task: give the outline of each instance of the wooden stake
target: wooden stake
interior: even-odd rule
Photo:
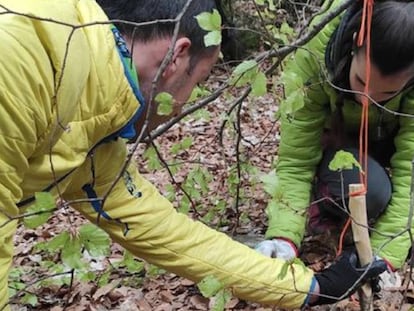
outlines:
[[[352,229],[354,241],[361,266],[364,266],[368,264],[372,261],[372,249],[370,243],[367,218],[365,193],[361,195],[350,196],[349,201],[349,208],[352,219]],[[360,306],[362,311],[373,311],[372,290],[370,284],[364,284],[358,292],[360,301]],[[363,184],[349,184],[349,194],[362,192],[364,188]]]

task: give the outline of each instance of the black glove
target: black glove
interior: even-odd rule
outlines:
[[[359,286],[376,278],[388,268],[384,260],[379,259],[375,259],[373,263],[360,268],[358,266],[358,259],[355,252],[345,252],[339,259],[329,267],[321,272],[315,275],[320,287],[320,296],[316,302],[312,305],[329,304],[334,303],[352,288],[349,295],[356,291]],[[358,281],[362,276],[362,280]]]

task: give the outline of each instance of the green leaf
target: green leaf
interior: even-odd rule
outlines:
[[[176,144],[172,145],[171,149],[170,147],[170,152],[174,154],[178,154],[181,151],[183,151],[191,147],[193,141],[192,137],[185,137],[182,141]]]
[[[247,60],[249,61],[244,61],[235,68],[232,74],[231,82],[230,83],[234,85],[239,86],[243,85],[249,81],[252,77],[251,75],[246,75],[246,73],[251,72],[249,73],[253,72],[253,75],[255,78],[258,66],[257,62],[254,60]],[[241,78],[246,77],[243,79]]]
[[[269,10],[274,11],[276,11],[276,6],[273,0],[267,0],[269,4]]]
[[[201,120],[199,119],[206,121],[206,122],[210,122],[211,120],[211,116],[210,112],[206,109],[200,109],[198,110],[192,114],[192,117],[196,120]]]
[[[193,141],[192,137],[186,137],[182,140],[181,144],[183,149],[187,149],[191,147],[193,143]]]
[[[80,227],[79,233],[81,241],[83,245],[88,252],[93,257],[105,256],[109,254],[110,246],[110,239],[108,234],[104,231],[98,227],[93,224],[86,224]]]
[[[213,27],[213,30],[217,30],[220,31],[221,29],[222,23],[222,19],[220,14],[218,10],[214,9],[212,14],[211,12],[211,23]]]
[[[208,187],[207,183],[210,179],[208,174],[209,173],[199,168],[192,170],[189,175],[189,176],[196,184],[200,186],[201,190],[205,192],[208,192]]]
[[[203,30],[208,31],[220,31],[222,22],[221,16],[218,11],[219,10],[213,9],[213,13],[205,12],[201,13],[195,17],[199,25]]]
[[[291,264],[291,262],[289,261],[285,261],[280,272],[277,276],[278,281],[279,280],[283,280],[286,276],[289,268]]]
[[[304,85],[302,77],[300,76],[296,73],[292,71],[287,71],[289,72],[284,71],[281,76],[281,78],[284,84],[286,93],[289,93],[298,89],[299,88],[303,88]]]
[[[181,200],[180,204],[177,210],[181,213],[187,215],[189,213],[190,209],[190,202],[187,196],[183,196]]]
[[[222,40],[222,36],[221,31],[215,31],[217,30],[207,33],[204,37],[204,43],[206,47],[213,46],[219,46]]]
[[[151,264],[150,265],[146,267],[146,275],[153,277],[161,275],[166,273],[166,270],[163,269],[158,267],[158,266]]]
[[[297,89],[289,94],[286,98],[286,99],[282,101],[281,109],[282,113],[289,115],[293,114],[304,106],[305,103],[304,98],[305,95],[302,89]]]
[[[23,269],[20,267],[13,267],[9,272],[8,276],[10,281],[15,280],[16,280],[20,281],[21,277],[24,273]]]
[[[211,13],[207,12],[203,12],[196,16],[195,17],[200,27],[201,28],[206,31],[211,31],[215,30],[211,19]]]
[[[192,102],[200,98],[210,95],[211,93],[209,90],[204,87],[196,86],[192,91],[191,95],[187,102]]]
[[[169,115],[172,113],[173,109],[173,96],[170,94],[166,92],[162,92],[158,94],[157,94],[154,100],[158,103],[157,110],[157,114],[160,115]]]
[[[122,262],[119,263],[120,266],[125,266],[130,273],[137,273],[141,272],[144,268],[144,263],[133,256],[130,252],[125,250],[124,253],[124,257],[122,261]]]
[[[157,154],[155,148],[151,146],[152,147],[147,148],[143,155],[146,160],[148,161],[147,166],[148,164],[148,169],[153,170],[157,170],[162,168],[162,166],[160,162]]]
[[[301,259],[296,257],[297,258],[292,259],[292,263],[303,268],[303,272],[304,270],[305,274],[308,269],[304,262]]]
[[[70,236],[68,232],[66,231],[64,231],[56,236],[47,243],[47,247],[49,251],[55,251],[63,248],[68,241],[70,240]]]
[[[329,164],[329,169],[333,171],[351,170],[355,167],[354,166],[358,168],[361,172],[362,168],[359,163],[355,158],[352,153],[344,151],[345,150],[339,150],[335,155],[334,157]]]
[[[26,211],[27,214],[37,213],[36,215],[28,216],[24,218],[24,222],[25,226],[32,229],[44,224],[48,220],[56,206],[54,197],[48,192],[35,192],[35,203],[30,206]]]
[[[109,284],[110,276],[112,271],[110,270],[107,271],[103,273],[103,274],[99,276],[97,285],[99,286],[97,287],[102,287],[108,284]]]
[[[173,159],[170,163],[169,168],[171,172],[171,173],[174,177],[181,169],[183,165],[184,164],[176,159]]]
[[[25,293],[23,297],[21,298],[21,302],[24,304],[28,304],[34,307],[38,304],[38,299],[36,295],[29,293]]]
[[[225,305],[230,301],[231,297],[232,297],[230,292],[227,290],[223,290],[225,289],[221,290],[214,296],[214,303],[210,310],[213,311],[221,311],[225,310]]]
[[[182,147],[180,143],[175,143],[177,144],[173,144],[170,149],[170,152],[175,155],[179,153],[181,151],[181,147]]]
[[[214,8],[213,13],[204,12],[196,16],[197,21],[200,27],[204,30],[209,32],[204,36],[204,42],[206,47],[220,45],[222,39],[221,28],[222,20],[220,15],[218,11]]]
[[[171,184],[167,184],[165,187],[165,191],[166,193],[164,194],[166,198],[170,201],[174,201],[176,197],[176,191],[175,187]]]
[[[280,32],[285,34],[288,35],[294,35],[294,30],[287,22],[283,22],[280,28]]]
[[[251,86],[252,86],[252,95],[255,96],[262,96],[266,94],[267,92],[267,80],[265,75],[263,72],[259,71],[256,76]]]
[[[74,269],[78,269],[82,267],[81,254],[81,241],[79,237],[71,237],[65,244],[61,254],[62,261],[69,267]]]
[[[281,109],[283,113],[288,114],[292,114],[303,107],[304,105],[305,92],[304,88],[303,79],[296,73],[292,71],[284,72],[282,75],[282,80],[284,84],[285,92],[287,96],[285,100],[282,102]]]
[[[26,284],[22,282],[21,281],[21,276],[26,272],[20,267],[14,267],[10,270],[9,275],[9,297],[11,297],[15,295],[18,291],[23,289],[26,288]]]
[[[95,271],[77,271],[78,277],[82,282],[96,281],[97,275]]]
[[[197,285],[200,291],[204,297],[209,298],[215,295],[221,290],[224,288],[224,285],[218,280],[213,276],[207,276],[198,283]]]

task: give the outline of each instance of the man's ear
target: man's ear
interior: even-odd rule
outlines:
[[[163,73],[163,78],[167,78],[175,73],[184,67],[187,68],[190,57],[190,53],[189,53],[191,45],[191,40],[186,37],[182,37],[177,39],[174,47],[173,54],[171,61],[166,68]]]

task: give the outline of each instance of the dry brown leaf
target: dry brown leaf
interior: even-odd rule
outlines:
[[[101,297],[106,295],[120,284],[121,280],[119,279],[111,281],[109,284],[97,289],[97,291],[93,294],[92,298],[96,301],[97,300]]]
[[[187,279],[183,279],[180,281],[181,285],[186,286],[192,286],[196,283],[192,281]]]
[[[190,298],[190,303],[198,310],[208,310],[209,304],[209,299],[204,297],[200,295],[195,295]]]
[[[226,305],[225,307],[228,308],[232,309],[241,301],[237,298],[232,298]]]
[[[136,301],[129,299],[125,300],[127,301],[122,302],[119,308],[119,311],[140,311],[140,310],[137,305]]]
[[[150,305],[147,301],[146,299],[142,299],[137,301],[137,305],[140,311],[152,311],[152,307]]]
[[[155,308],[154,311],[173,311],[173,309],[171,305],[167,303],[164,303],[160,305]]]
[[[159,293],[159,295],[162,301],[169,303],[171,303],[174,299],[175,298],[174,295],[172,295],[170,291],[168,291],[164,290]]]

